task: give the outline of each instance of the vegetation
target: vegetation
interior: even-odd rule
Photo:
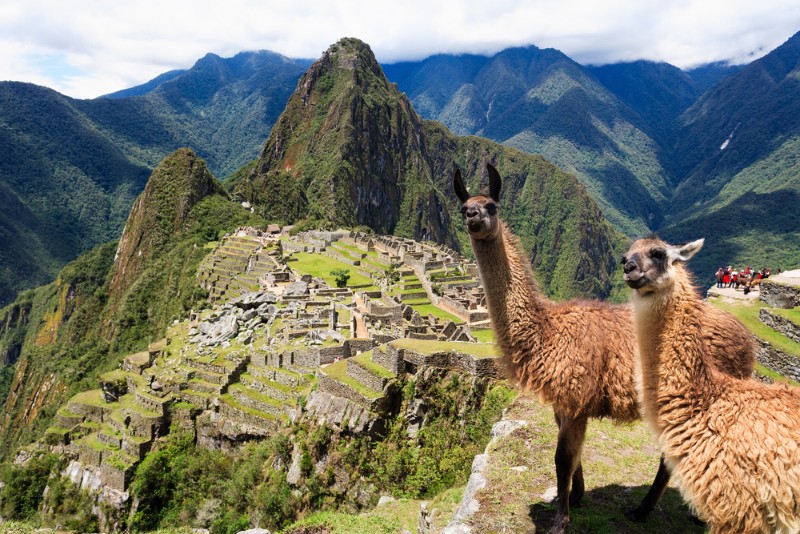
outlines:
[[[348,269],[339,269],[329,272],[334,277],[335,283],[337,288],[342,288],[346,287],[351,275],[350,274]]]

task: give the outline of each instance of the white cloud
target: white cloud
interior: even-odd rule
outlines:
[[[316,58],[332,43],[345,36],[357,37],[370,44],[381,62],[419,59],[435,53],[492,53],[509,46],[529,45],[557,48],[579,62],[595,64],[640,59],[666,61],[685,68],[716,60],[748,61],[767,53],[800,29],[800,4],[794,0],[611,0],[497,0],[489,1],[419,0],[394,1],[336,0],[327,3],[292,0],[228,0],[224,2],[201,0],[141,0],[135,2],[99,2],[95,0],[32,0],[0,2],[0,79],[28,81],[51,87],[70,96],[89,98],[142,83],[169,69],[188,68],[209,51],[227,57],[243,50],[269,49],[291,57]]]

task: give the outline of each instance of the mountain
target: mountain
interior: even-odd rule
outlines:
[[[800,216],[800,162],[797,157],[800,139],[800,32],[772,52],[726,78],[705,94],[680,117],[681,126],[677,136],[676,152],[682,154],[679,176],[664,234],[673,238],[683,238],[702,229],[711,245],[698,266],[705,271],[736,261],[754,266],[795,266],[800,255],[800,234],[796,222]]]
[[[574,172],[599,204],[610,221],[618,228],[631,235],[643,233],[659,225],[670,194],[670,181],[661,161],[661,150],[644,118],[612,93],[586,68],[576,63],[559,51],[531,46],[505,50],[491,57],[437,55],[414,64],[404,63],[384,66],[388,78],[396,82],[424,117],[441,121],[457,133],[480,135],[530,153],[539,153],[569,172]]]
[[[458,220],[457,204],[450,181],[456,164],[476,179],[483,175],[486,162],[496,163],[499,171],[509,176],[504,193],[510,207],[509,220],[530,253],[534,265],[549,264],[552,270],[543,269],[544,285],[550,293],[561,297],[609,294],[615,266],[608,263],[618,239],[578,181],[540,158],[485,140],[457,137],[437,123],[421,120],[404,94],[388,82],[367,44],[355,39],[343,39],[326,51],[303,76],[266,143],[251,173],[229,184],[235,194],[249,201],[266,219],[284,223],[322,224],[330,227],[366,225],[376,232],[433,240],[469,252],[468,240]]]
[[[308,226],[364,225],[419,239],[431,238],[468,252],[468,238],[458,219],[460,206],[450,185],[455,167],[461,168],[473,193],[487,185],[486,162],[492,162],[504,176],[502,196],[504,215],[530,256],[543,288],[556,298],[607,296],[613,290],[620,239],[578,180],[541,158],[477,137],[456,137],[439,123],[421,120],[405,97],[386,80],[369,47],[359,40],[345,39],[330,47],[302,78],[252,170],[227,185],[253,203],[253,213],[232,200],[195,152],[181,148],[158,165],[131,209],[118,245],[106,243],[64,267],[53,283],[23,293],[0,313],[0,353],[3,357],[0,398],[6,398],[0,430],[6,437],[0,455],[42,430],[57,403],[118,363],[120,355],[143,350],[149,341],[163,337],[166,326],[202,304],[205,294],[194,279],[197,267],[209,249],[205,246],[241,225],[261,225],[276,219]]]
[[[0,217],[0,270],[5,276],[0,277],[0,303],[8,303],[19,289],[45,283],[51,279],[62,265],[76,256],[76,253],[117,237],[131,203],[146,182],[149,171],[144,162],[136,160],[112,139],[102,133],[73,100],[47,89],[29,84],[6,82],[0,85],[0,187],[4,208]]]
[[[98,373],[118,367],[120,355],[142,350],[173,321],[204,301],[206,293],[197,286],[195,275],[198,265],[208,251],[203,246],[241,225],[264,224],[262,220],[229,199],[222,186],[209,172],[203,160],[190,150],[181,149],[169,156],[156,168],[131,210],[119,243],[108,243],[92,249],[61,269],[55,281],[23,293],[11,304],[0,310],[0,388],[0,398],[5,399],[0,424],[3,441],[0,445],[0,456],[12,451],[16,443],[29,441],[53,415],[54,406],[95,381]]]
[[[163,84],[181,75],[187,71],[184,69],[175,69],[162,74],[143,84],[105,95],[101,98],[125,98],[144,95],[153,91]]]
[[[253,160],[308,63],[267,52],[241,53],[227,60],[208,54],[190,70],[160,77],[133,92],[150,91],[136,97],[75,100],[38,86],[14,82],[0,82],[0,197],[4,208],[0,214],[0,306],[11,301],[18,291],[50,281],[62,266],[83,251],[118,237],[132,202],[141,191],[152,169],[166,156],[181,146],[190,146],[207,160],[212,173],[224,176]]]

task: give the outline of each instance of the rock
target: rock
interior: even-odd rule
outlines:
[[[302,451],[299,444],[295,443],[292,453],[292,461],[286,476],[286,482],[294,486],[298,485],[302,477],[301,467],[300,464],[302,457]]]
[[[252,292],[246,293],[231,301],[230,304],[244,310],[256,309],[265,304],[273,304],[277,301],[277,297],[275,294],[264,291],[262,292]]]
[[[446,530],[452,528],[459,528],[459,526],[464,525],[467,520],[478,511],[480,504],[475,498],[476,492],[486,486],[486,480],[484,473],[487,467],[489,454],[481,454],[474,457],[471,474],[463,495],[462,502],[453,519],[446,529],[442,532],[471,532],[471,530]]]
[[[284,296],[303,296],[309,294],[308,282],[302,281],[291,282],[285,289]]]
[[[271,531],[270,531],[266,529],[258,528],[255,528],[251,529],[237,532],[237,534],[271,534]]]
[[[387,495],[382,495],[384,496],[381,496],[377,504],[378,508],[379,507],[384,505],[395,501],[395,498],[392,497]]]
[[[491,432],[492,439],[499,439],[508,435],[519,428],[527,427],[528,425],[527,421],[521,420],[501,420],[493,425]]]

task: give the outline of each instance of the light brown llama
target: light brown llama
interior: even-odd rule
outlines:
[[[736,380],[716,370],[711,362],[721,356],[703,340],[703,304],[683,264],[701,248],[703,239],[681,246],[672,246],[655,237],[636,241],[622,259],[625,281],[632,288],[636,336],[641,362],[641,390],[645,419],[658,437],[666,459],[684,497],[708,524],[712,533],[800,532],[800,389],[784,385],[767,385],[755,380]]]
[[[493,166],[487,165],[491,195],[470,196],[464,184],[459,169],[455,171],[453,181],[478,265],[497,341],[502,351],[502,361],[511,380],[523,388],[537,393],[543,401],[552,404],[559,431],[555,455],[558,509],[553,531],[562,531],[569,521],[569,506],[579,506],[584,491],[581,454],[588,419],[607,417],[620,422],[629,422],[640,418],[634,376],[634,339],[631,307],[594,301],[577,301],[554,303],[542,295],[534,279],[529,261],[520,250],[517,239],[498,216],[502,178]],[[705,310],[708,327],[703,334],[709,343],[726,349],[727,358],[719,362],[720,367],[733,376],[746,377],[751,376],[755,350],[752,334],[733,317],[709,305]],[[652,486],[640,506],[627,514],[632,520],[644,520],[660,498],[669,480],[669,474],[662,461]]]

